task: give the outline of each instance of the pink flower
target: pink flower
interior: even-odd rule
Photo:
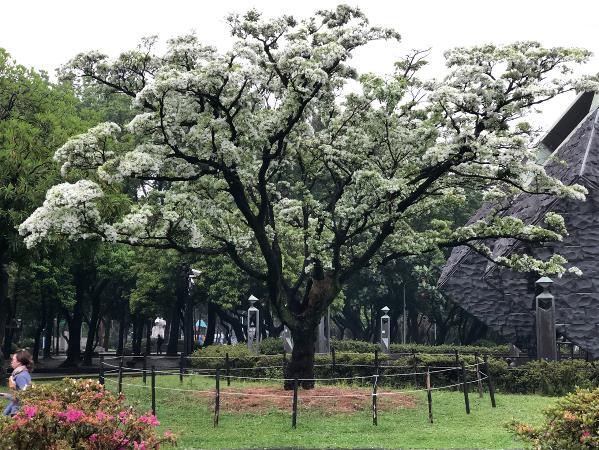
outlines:
[[[137,441],[134,441],[134,449],[142,450],[146,450],[146,447],[144,442],[142,440],[138,445]]]
[[[591,435],[589,431],[584,431],[581,436],[580,438],[580,442],[583,443],[591,437]]]
[[[114,432],[112,438],[113,441],[119,442],[123,439],[124,435],[124,433],[120,430],[118,430]]]
[[[112,419],[112,416],[105,413],[106,412],[101,411],[97,411],[96,414],[96,418],[101,421],[108,420]]]
[[[92,442],[96,442],[98,438],[98,435],[95,433],[94,433],[89,436],[89,441]]]
[[[84,412],[80,410],[68,409],[65,416],[68,423],[69,421],[70,423],[79,421],[85,414]]]
[[[175,434],[169,430],[168,430],[164,432],[164,437],[167,439],[171,439],[175,437]]]
[[[35,406],[25,405],[23,408],[23,412],[24,412],[28,419],[30,419],[35,416],[37,412],[37,408]]]
[[[139,417],[138,421],[144,423],[148,424],[152,426],[159,426],[160,422],[157,419],[155,415],[150,414],[148,415],[143,415]]]
[[[120,411],[118,415],[120,421],[124,424],[126,423],[127,419],[129,413],[126,411]]]

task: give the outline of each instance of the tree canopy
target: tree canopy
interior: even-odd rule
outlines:
[[[586,61],[590,52],[575,48],[545,48],[534,42],[452,49],[445,54],[449,74],[441,80],[423,80],[418,76],[426,55],[416,51],[396,63],[393,75],[359,74],[349,65],[354,50],[378,39],[399,40],[398,32],[371,26],[361,11],[343,5],[301,21],[287,15],[267,21],[256,11],[227,18],[235,43],[225,53],[201,44],[194,34],[169,40],[165,55],[154,55],[154,37],[113,60],[96,51],[77,55],[64,72],[71,77],[129,97],[136,115],[124,128],[107,121],[71,139],[54,154],[69,181],[50,188],[45,201],[19,228],[29,246],[51,237],[87,238],[208,255],[227,255],[244,273],[268,285],[270,304],[282,322],[290,328],[296,344],[288,373],[311,378],[315,332],[320,317],[351,277],[370,264],[412,257],[464,244],[498,263],[529,272],[564,273],[567,261],[558,254],[543,262],[521,253],[498,258],[485,243],[489,238],[510,237],[530,243],[561,239],[565,232],[563,218],[550,212],[540,224],[528,224],[502,213],[516,194],[527,191],[584,200],[585,189],[577,185],[568,186],[546,174],[534,151],[535,132],[524,117],[540,104],[564,92],[596,87],[594,80],[571,80],[572,66]],[[464,225],[440,215],[451,205],[463,205],[470,194],[479,192],[498,204],[478,220]],[[134,183],[136,190],[127,208],[111,207],[124,183]],[[361,88],[348,94],[347,81],[357,80]]]

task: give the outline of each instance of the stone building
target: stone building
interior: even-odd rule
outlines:
[[[556,199],[545,195],[521,194],[504,213],[521,218],[526,223],[539,223],[547,212],[553,211],[564,215],[569,235],[561,242],[523,247],[523,243],[510,239],[499,239],[490,246],[496,256],[505,256],[516,250],[525,251],[539,258],[546,258],[554,252],[562,255],[584,272],[581,277],[571,274],[555,279],[552,291],[555,296],[557,332],[594,356],[599,358],[599,113],[597,96],[591,93],[582,93],[542,140],[540,146],[545,157],[552,155],[545,164],[546,172],[567,184],[579,183],[589,190],[586,202]],[[463,308],[520,349],[535,351],[535,313],[533,306],[537,274],[518,273],[496,265],[465,247],[454,248],[443,270],[439,282],[442,291]],[[491,207],[486,204],[473,216],[471,221],[484,217]]]

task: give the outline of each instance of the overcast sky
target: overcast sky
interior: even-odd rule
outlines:
[[[2,20],[0,24],[0,47],[6,48],[19,63],[54,73],[55,69],[81,51],[96,49],[113,56],[136,45],[140,37],[155,34],[163,40],[193,30],[207,43],[226,49],[229,42],[224,17],[230,12],[243,12],[254,6],[269,16],[292,14],[298,17],[308,16],[318,9],[331,8],[342,2],[327,0],[296,0],[288,2],[281,0],[221,0],[217,1],[187,0],[105,0],[92,2],[84,0],[23,0],[2,2]],[[402,44],[374,44],[356,53],[353,63],[360,71],[391,72],[392,62],[412,48],[431,48],[429,75],[440,76],[443,68],[442,51],[455,46],[466,46],[487,43],[506,43],[516,40],[537,40],[547,46],[583,46],[599,56],[599,0],[496,0],[492,1],[470,0],[368,0],[351,0],[344,3],[359,6],[368,16],[372,24],[396,28],[402,35]],[[572,98],[567,98],[548,106],[540,123],[549,126]],[[599,73],[599,57],[595,56],[584,69],[584,73]]]

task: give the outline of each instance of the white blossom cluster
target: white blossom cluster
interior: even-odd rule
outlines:
[[[72,138],[55,152],[54,159],[61,164],[61,174],[65,177],[71,168],[76,168],[92,170],[96,169],[109,160],[114,157],[114,152],[108,146],[108,138],[114,138],[121,131],[119,125],[109,122],[98,124],[86,132]]]
[[[29,248],[38,243],[49,236],[56,235],[63,235],[69,237],[86,238],[96,234],[95,230],[101,223],[101,217],[95,202],[103,196],[102,190],[96,183],[86,180],[80,180],[74,183],[62,183],[51,188],[47,193],[43,206],[38,209],[20,225],[19,232],[25,236],[25,242]]]
[[[348,64],[354,50],[376,39],[399,39],[395,31],[371,27],[360,10],[342,6],[301,22],[288,16],[266,21],[255,11],[228,18],[236,43],[224,54],[200,43],[194,34],[170,40],[164,56],[152,54],[153,38],[113,61],[95,52],[76,56],[69,73],[92,80],[105,88],[129,96],[137,114],[122,132],[116,124],[101,124],[69,141],[55,153],[65,173],[74,168],[95,170],[98,183],[87,181],[59,185],[49,191],[45,203],[19,228],[29,246],[56,234],[75,238],[97,236],[115,241],[202,252],[227,252],[248,272],[287,289],[322,270],[336,287],[368,262],[411,256],[454,245],[468,245],[492,259],[496,257],[482,242],[491,237],[541,242],[561,239],[566,232],[562,217],[548,213],[543,224],[528,224],[511,217],[492,216],[463,227],[444,216],[447,210],[462,207],[472,193],[484,193],[486,200],[503,201],[525,191],[584,200],[584,187],[564,184],[548,175],[535,159],[534,131],[525,121],[526,114],[543,102],[567,90],[597,86],[595,79],[569,80],[571,66],[588,58],[588,52],[579,49],[545,48],[534,42],[456,49],[446,53],[449,75],[443,80],[423,81],[416,75],[425,62],[418,52],[396,63],[396,71],[387,77],[367,73],[359,77]],[[125,181],[136,182],[144,193],[131,200],[134,204],[117,218],[102,217],[98,205],[104,188],[112,190]],[[545,262],[521,254],[495,260],[518,269],[563,272],[565,260],[556,256]],[[346,80],[359,78],[362,91],[341,96]]]

